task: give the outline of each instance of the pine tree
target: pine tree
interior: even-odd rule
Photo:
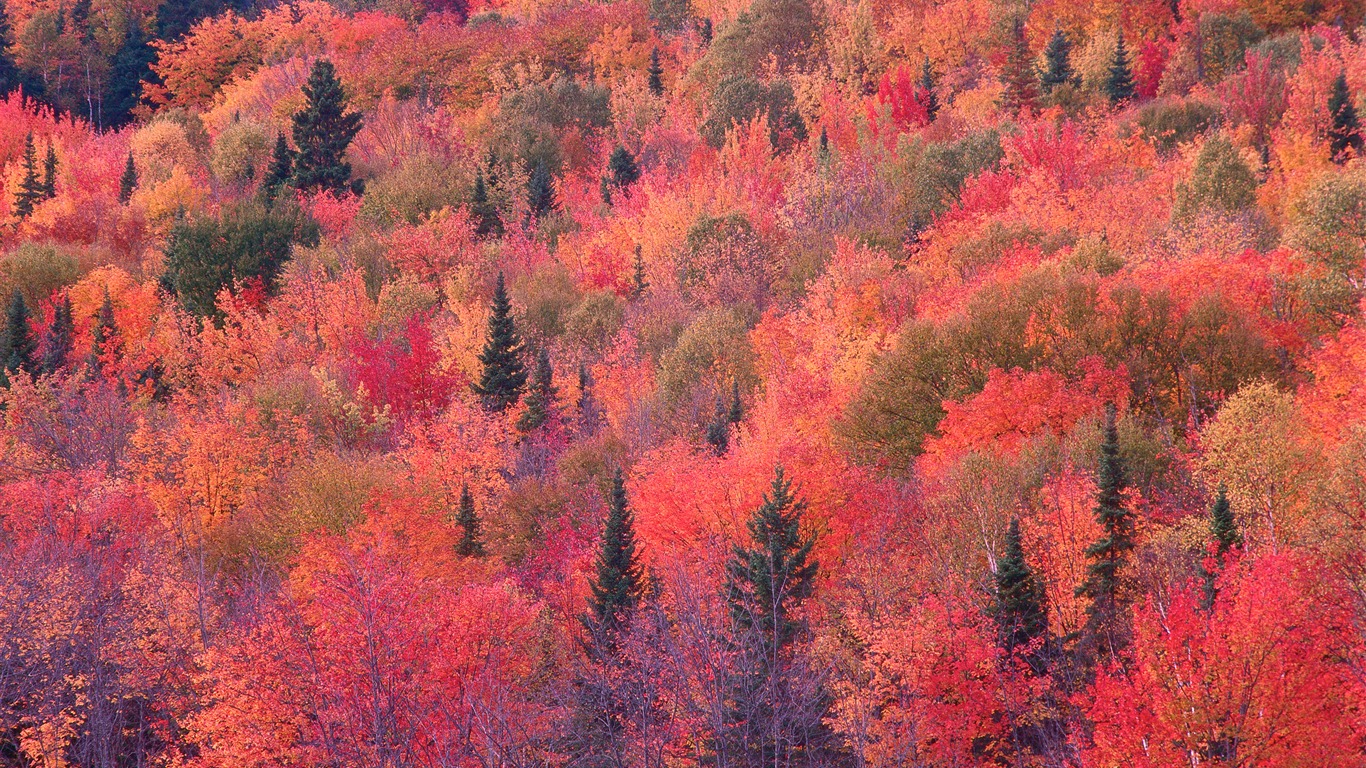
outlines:
[[[345,159],[345,151],[361,128],[361,115],[348,111],[348,99],[331,62],[326,59],[317,59],[303,88],[305,107],[293,116],[292,128],[297,154],[292,178],[295,186],[302,190],[324,189],[339,193],[347,190],[351,180],[351,166]]]
[[[119,199],[120,203],[127,204],[130,200],[138,185],[138,174],[133,155],[129,152],[124,170],[120,178]]]
[[[529,215],[537,220],[553,212],[557,206],[554,181],[549,169],[543,161],[538,161],[529,177],[528,186],[528,195]]]
[[[1072,44],[1066,33],[1059,29],[1054,32],[1045,50],[1047,67],[1042,76],[1041,82],[1045,92],[1049,92],[1058,87],[1071,83],[1075,75],[1070,62]]]
[[[32,212],[36,204],[42,200],[42,185],[37,174],[37,163],[32,132],[26,135],[23,153],[23,176],[15,199],[14,210],[19,219],[27,218]]]
[[[739,384],[738,380],[733,380],[732,385],[731,402],[727,414],[727,420],[732,425],[739,425],[744,417],[744,406],[741,397]]]
[[[55,184],[58,161],[54,145],[50,142],[48,146],[44,161],[44,175],[41,187],[41,197],[45,200],[54,198],[56,194]]]
[[[145,83],[154,77],[151,66],[156,60],[156,50],[140,23],[133,22],[128,25],[121,47],[112,59],[108,93],[104,100],[103,121],[106,126],[113,128],[121,127],[131,121],[141,101]]]
[[[547,350],[543,346],[539,352],[526,397],[526,409],[518,419],[517,428],[524,433],[529,433],[542,426],[548,421],[553,413],[557,395],[557,391],[553,384],[553,371]]]
[[[1004,100],[1006,107],[1013,112],[1017,112],[1033,109],[1037,101],[1037,75],[1026,37],[1023,22],[1017,21],[1014,27],[1011,50],[1006,62],[1007,78]]]
[[[609,158],[608,169],[613,185],[619,188],[626,188],[635,183],[640,178],[640,169],[634,157],[624,146],[618,145],[614,150]]]
[[[730,423],[726,406],[722,398],[718,395],[716,400],[713,418],[707,425],[705,431],[705,439],[717,456],[723,456],[728,452],[730,436]]]
[[[4,381],[8,382],[8,374],[21,370],[32,373],[35,369],[37,346],[30,326],[31,316],[22,294],[17,290],[13,293],[7,316],[3,339],[0,342],[0,356],[3,356],[3,370],[6,376]]]
[[[486,553],[480,537],[481,530],[479,519],[476,514],[474,503],[467,484],[462,484],[456,521],[461,529],[461,537],[457,545],[456,552],[459,557],[483,557]]]
[[[998,562],[995,576],[996,594],[994,613],[1001,635],[1001,647],[1009,652],[1047,637],[1048,623],[1043,588],[1026,561],[1021,540],[1018,519],[1012,519],[1007,534],[1005,552]]]
[[[62,301],[55,306],[53,320],[46,333],[42,366],[43,373],[56,373],[68,363],[74,344],[74,320],[72,304],[69,297],[64,297]]]
[[[488,338],[479,358],[483,368],[479,382],[473,386],[474,392],[481,397],[484,407],[491,411],[502,412],[519,401],[526,384],[527,375],[521,359],[522,344],[511,313],[511,305],[505,289],[504,276],[500,271],[491,307]]]
[[[282,188],[289,183],[294,171],[294,160],[295,154],[289,146],[286,138],[283,132],[279,132],[272,153],[272,157],[262,184],[262,190],[268,204],[273,202]]]
[[[23,84],[23,76],[10,52],[11,38],[11,26],[5,2],[0,2],[0,96],[5,96]],[[26,96],[34,96],[30,93],[25,93]]]
[[[651,93],[656,96],[663,96],[665,90],[662,78],[663,72],[659,50],[657,47],[652,49],[650,57],[650,62],[647,71],[648,82],[648,87]]]
[[[642,254],[642,246],[637,244],[634,249],[633,272],[632,278],[631,297],[635,300],[641,298],[649,288],[649,283],[647,277]]]
[[[1329,130],[1330,152],[1335,162],[1342,163],[1348,158],[1348,148],[1360,152],[1363,144],[1359,119],[1351,92],[1345,76],[1345,72],[1340,72],[1334,83],[1328,106],[1331,122]]]
[[[489,198],[488,189],[482,169],[477,171],[472,196],[471,211],[475,219],[476,235],[482,238],[502,236],[503,231],[503,224],[496,206]]]
[[[1132,99],[1135,94],[1135,88],[1126,47],[1122,32],[1118,37],[1114,53],[1105,83],[1104,89],[1107,96],[1112,105],[1119,105]]]
[[[1119,609],[1122,574],[1134,545],[1134,519],[1124,500],[1126,486],[1125,471],[1119,452],[1115,410],[1112,405],[1107,407],[1097,475],[1097,502],[1095,515],[1105,534],[1089,546],[1085,552],[1090,562],[1084,582],[1076,591],[1078,596],[1089,597],[1092,602],[1088,610],[1088,626],[1094,633],[1111,631]],[[1115,637],[1110,635],[1111,646],[1115,645]]]
[[[608,512],[595,561],[594,574],[590,582],[589,610],[583,622],[594,645],[611,647],[615,636],[629,618],[630,611],[637,606],[643,591],[644,574],[639,558],[635,537],[633,514],[629,507],[621,471],[617,470],[613,476],[608,500]]]
[[[1213,605],[1217,592],[1216,579],[1224,559],[1231,550],[1242,545],[1242,540],[1224,487],[1220,486],[1210,512],[1210,537],[1214,545],[1213,566],[1201,566],[1204,584],[1204,596],[1203,603],[1207,610]]]
[[[727,567],[726,595],[732,615],[738,626],[758,632],[768,652],[790,645],[796,638],[801,627],[794,613],[811,594],[819,564],[811,557],[816,539],[802,536],[801,524],[806,504],[792,494],[791,482],[786,479],[782,466],[776,468],[771,488],[747,524],[752,541],[752,547],[736,546]]]
[[[940,107],[931,61],[927,55],[923,62],[921,78],[921,89],[924,95],[924,106],[929,120],[933,121],[936,117]]]
[[[103,371],[103,358],[106,354],[117,351],[118,335],[111,295],[106,287],[101,306],[97,313],[95,326],[92,331],[92,344],[87,364],[92,371]]]
[[[818,152],[821,159],[826,159],[829,155],[829,141],[826,127],[822,126],[818,141]]]

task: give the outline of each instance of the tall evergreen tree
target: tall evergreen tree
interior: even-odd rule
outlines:
[[[141,102],[144,85],[155,78],[150,66],[156,59],[156,52],[151,40],[140,23],[130,23],[124,36],[124,41],[112,60],[109,86],[102,110],[102,124],[112,128],[122,127],[133,119],[134,112]]]
[[[621,471],[617,470],[613,476],[608,497],[608,510],[589,587],[588,614],[582,619],[594,646],[609,647],[642,596],[644,584],[644,572],[639,560],[635,538],[633,514],[629,507]]]
[[[56,182],[56,173],[58,165],[58,160],[53,143],[49,142],[44,161],[44,174],[41,186],[41,195],[44,200],[51,199],[56,196],[55,186]]]
[[[293,138],[298,154],[294,165],[293,182],[301,190],[324,189],[342,193],[349,188],[351,180],[351,166],[345,159],[346,150],[361,127],[361,115],[348,110],[348,99],[331,62],[326,59],[318,59],[314,64],[309,77],[303,88],[305,103],[303,109],[294,115],[292,123]]]
[[[553,383],[553,370],[547,350],[543,347],[539,351],[525,400],[527,408],[518,419],[517,428],[524,433],[529,433],[542,426],[549,420],[553,412],[557,395],[557,391]]]
[[[1126,486],[1125,470],[1119,451],[1115,407],[1107,407],[1096,480],[1098,488],[1095,515],[1104,532],[1102,537],[1088,546],[1085,553],[1090,561],[1085,579],[1076,591],[1078,596],[1088,597],[1092,601],[1088,611],[1088,629],[1095,635],[1105,634],[1112,649],[1118,640],[1113,631],[1119,618],[1122,576],[1132,550],[1135,525],[1133,513],[1125,506],[1124,497]]]
[[[647,276],[643,259],[642,250],[642,246],[638,243],[634,248],[633,271],[632,277],[631,296],[634,300],[642,297],[650,286]]]
[[[609,159],[607,171],[602,180],[603,199],[606,204],[611,205],[611,189],[626,189],[639,179],[640,171],[635,159],[624,146],[618,145],[612,153]]]
[[[42,184],[38,176],[36,152],[34,146],[33,135],[30,131],[26,136],[23,151],[23,176],[15,198],[14,209],[16,216],[21,219],[27,218],[32,212],[36,204],[42,200]]]
[[[6,3],[0,1],[0,96],[4,96],[23,84],[23,76],[10,52],[11,38],[11,26]]]
[[[456,549],[457,555],[461,557],[482,557],[486,554],[481,538],[481,527],[479,519],[476,513],[474,503],[467,484],[462,484],[456,521],[461,530],[461,536]]]
[[[930,59],[926,56],[923,63],[921,77],[921,89],[924,95],[924,104],[928,118],[931,122],[935,119],[939,110],[940,106],[937,94],[937,85],[934,78],[932,65]],[[824,137],[824,127],[822,135]]]
[[[1348,148],[1360,152],[1363,145],[1359,117],[1355,107],[1354,100],[1345,76],[1345,72],[1340,72],[1334,83],[1328,106],[1331,122],[1329,129],[1330,152],[1335,162],[1342,163],[1348,158]]]
[[[744,419],[744,407],[740,392],[740,388],[738,380],[732,380],[732,386],[731,399],[727,415],[728,422],[733,425],[738,425]]]
[[[503,273],[499,272],[491,308],[488,337],[479,358],[483,368],[480,379],[472,388],[481,398],[485,408],[492,411],[502,412],[519,401],[526,384],[527,376],[521,357],[522,351],[522,342],[511,313],[511,304],[506,292]]]
[[[86,365],[93,371],[103,371],[103,358],[106,354],[116,352],[119,340],[111,295],[106,287],[101,305],[96,316],[96,320],[92,333],[92,345]]]
[[[124,170],[120,178],[119,197],[120,203],[127,204],[130,200],[138,185],[138,173],[131,151],[128,155]]]
[[[554,181],[549,169],[543,161],[538,161],[533,169],[528,181],[528,195],[529,215],[534,218],[539,219],[553,212],[557,206]]]
[[[7,314],[3,338],[0,342],[0,356],[2,356],[6,383],[8,382],[8,374],[21,370],[31,373],[35,372],[37,345],[30,326],[31,316],[22,294],[16,290],[13,294]]]
[[[1071,63],[1071,56],[1072,44],[1067,35],[1060,29],[1056,29],[1045,50],[1046,62],[1047,66],[1041,78],[1043,89],[1048,92],[1071,82],[1075,76]]]
[[[497,207],[490,199],[483,171],[477,169],[475,182],[472,195],[471,212],[474,216],[477,236],[483,238],[500,236],[503,232],[503,225]]]
[[[1122,33],[1120,32],[1104,85],[1104,90],[1111,104],[1116,106],[1132,99],[1135,94],[1135,87],[1129,58]]]
[[[265,178],[263,179],[262,190],[268,205],[272,203],[282,188],[289,183],[294,171],[294,151],[290,148],[283,132],[278,132]]]
[[[1022,545],[1018,519],[1012,519],[1007,534],[1005,551],[998,561],[995,577],[996,593],[994,613],[1001,635],[1001,645],[1008,652],[1047,637],[1048,623],[1043,587],[1027,563]]]
[[[1007,76],[1004,100],[1007,108],[1013,112],[1033,109],[1036,105],[1038,93],[1037,85],[1038,81],[1036,69],[1029,48],[1023,22],[1017,21],[1014,27],[1011,49],[1006,64]]]
[[[602,423],[602,411],[593,391],[593,380],[586,365],[581,361],[578,372],[578,396],[576,405],[578,413],[579,430],[583,435],[590,436],[595,435]]]
[[[1242,539],[1224,487],[1220,485],[1210,512],[1210,536],[1214,550],[1212,554],[1213,564],[1201,565],[1204,584],[1204,596],[1203,603],[1207,610],[1212,606],[1217,593],[1217,576],[1227,554],[1233,549],[1242,545]]]
[[[652,49],[650,56],[650,62],[647,71],[647,81],[648,87],[651,93],[656,96],[662,96],[665,90],[662,78],[663,72],[659,50],[657,47]]]
[[[707,423],[705,430],[705,439],[718,457],[726,454],[729,448],[731,423],[728,417],[728,411],[724,401],[719,394],[716,399],[714,414],[711,421]]]
[[[46,333],[42,365],[43,373],[56,373],[68,363],[74,344],[74,320],[72,304],[69,297],[63,297],[62,301],[55,306],[53,320]]]

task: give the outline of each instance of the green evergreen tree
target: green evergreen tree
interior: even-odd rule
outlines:
[[[103,371],[103,358],[106,354],[116,352],[119,340],[111,295],[106,287],[101,306],[97,313],[95,325],[92,331],[92,346],[86,363],[91,371]]]
[[[481,538],[481,527],[479,519],[476,513],[474,503],[467,484],[462,484],[456,521],[461,530],[461,536],[456,549],[457,555],[461,557],[485,557],[485,551]]]
[[[1220,485],[1210,512],[1210,537],[1214,546],[1212,566],[1202,565],[1204,588],[1203,604],[1207,610],[1212,607],[1217,594],[1216,582],[1219,570],[1222,566],[1225,558],[1231,550],[1242,545],[1242,539],[1224,487]]]
[[[13,294],[7,314],[3,338],[0,342],[0,356],[3,356],[3,369],[7,386],[8,374],[21,370],[31,373],[35,372],[37,345],[32,333],[30,312],[21,292],[16,290]]]
[[[1349,149],[1360,152],[1363,145],[1359,117],[1355,107],[1354,100],[1345,76],[1345,72],[1340,72],[1334,83],[1328,105],[1331,122],[1329,129],[1330,151],[1335,162],[1342,163],[1347,159]]]
[[[1104,85],[1104,91],[1112,105],[1119,105],[1132,99],[1135,94],[1135,87],[1130,62],[1122,33],[1118,36],[1115,49]]]
[[[818,150],[819,156],[822,160],[829,157],[829,142],[827,130],[823,125],[818,141]]]
[[[608,170],[613,185],[619,188],[625,188],[634,184],[640,177],[640,169],[634,157],[624,146],[618,145],[609,157]]]
[[[644,572],[639,560],[635,538],[633,514],[629,507],[621,471],[617,470],[613,476],[608,497],[608,510],[589,587],[588,613],[582,620],[595,647],[611,647],[616,635],[623,627],[642,596],[644,584]]]
[[[699,35],[704,46],[708,45],[712,42],[714,35],[714,24],[711,18],[707,17],[702,19],[699,25]]]
[[[42,185],[38,175],[36,153],[31,132],[26,135],[23,152],[23,176],[15,199],[14,210],[17,217],[21,219],[27,218],[32,212],[36,204],[42,200]]]
[[[659,50],[657,47],[652,49],[650,57],[650,62],[647,71],[647,81],[648,87],[651,93],[656,96],[663,96],[665,90],[662,78],[663,72]]]
[[[1043,589],[1026,560],[1022,545],[1018,519],[1012,519],[1007,534],[1005,551],[997,563],[994,615],[1000,631],[1002,648],[1009,652],[1047,637],[1048,621]]]
[[[553,384],[553,371],[547,350],[543,346],[538,354],[531,378],[531,383],[525,398],[527,408],[518,419],[517,428],[524,433],[529,433],[542,426],[549,420],[553,413],[557,396],[557,391]]]
[[[931,122],[935,119],[940,108],[937,92],[937,88],[930,59],[927,55],[923,62],[920,87],[924,95],[924,104],[928,118]],[[824,137],[824,128],[822,134]]]
[[[731,399],[727,415],[727,421],[733,425],[738,425],[744,419],[744,407],[740,392],[740,388],[738,380],[733,380],[732,385]]]
[[[141,102],[144,85],[155,77],[150,66],[156,61],[156,50],[140,23],[133,22],[129,24],[121,46],[111,61],[111,71],[108,91],[103,104],[102,121],[105,126],[112,128],[122,127],[131,121],[137,108]]]
[[[1005,106],[1012,112],[1034,109],[1038,95],[1038,77],[1022,21],[1016,21],[1014,28],[1011,48],[1006,65],[1006,86],[1004,98]]]
[[[1046,68],[1041,79],[1042,86],[1045,92],[1049,92],[1061,86],[1071,83],[1075,76],[1071,63],[1071,56],[1072,44],[1066,33],[1059,29],[1054,32],[1045,50]]]
[[[53,320],[46,333],[42,365],[42,371],[49,374],[58,372],[68,363],[74,344],[74,318],[72,304],[69,297],[63,297],[62,301],[55,306]]]
[[[289,183],[294,171],[294,162],[295,154],[289,146],[286,138],[283,132],[279,132],[272,152],[272,156],[262,186],[262,190],[268,205],[273,203],[280,191]]]
[[[44,175],[41,187],[41,195],[44,200],[51,199],[56,196],[56,173],[58,165],[58,160],[53,143],[49,142],[44,161]]]
[[[637,244],[634,249],[633,272],[632,277],[631,298],[636,299],[643,297],[649,286],[642,254],[642,246]]]
[[[753,545],[735,547],[727,567],[726,593],[733,619],[740,628],[756,630],[764,647],[763,657],[771,657],[773,651],[789,646],[798,636],[801,624],[796,615],[797,608],[811,595],[819,564],[811,557],[816,538],[802,535],[801,523],[807,504],[793,495],[791,484],[781,466],[776,468],[770,491],[764,495],[763,502],[746,524]]]
[[[728,410],[722,398],[718,395],[716,400],[713,418],[706,426],[705,433],[705,439],[717,456],[723,456],[728,452],[730,439],[731,422],[728,417]]]
[[[130,152],[127,157],[125,167],[120,179],[119,198],[120,203],[127,204],[130,200],[138,185],[138,174],[132,153]]]
[[[4,96],[24,84],[23,76],[10,52],[11,40],[11,26],[5,2],[0,2],[0,96]],[[26,97],[36,95],[31,93],[25,93]]]
[[[475,219],[476,235],[482,238],[502,236],[503,226],[497,207],[490,199],[483,171],[477,170],[472,196],[471,211]]]
[[[491,308],[488,337],[479,358],[483,368],[480,379],[472,388],[481,399],[485,408],[491,411],[502,412],[519,401],[526,384],[527,376],[521,357],[522,351],[522,341],[515,327],[510,301],[506,292],[503,273],[499,272]]]
[[[539,219],[544,217],[556,210],[557,206],[554,181],[549,169],[543,161],[538,161],[535,166],[529,178],[528,185],[528,194],[529,214],[532,218]]]
[[[345,159],[346,150],[361,127],[361,115],[348,111],[348,99],[331,62],[326,59],[318,59],[314,64],[307,82],[303,87],[305,102],[303,109],[294,115],[292,123],[293,138],[297,151],[293,174],[293,184],[300,190],[326,189],[335,192],[343,192],[349,188],[351,180],[351,166]]]
[[[1135,522],[1133,514],[1125,505],[1124,498],[1126,486],[1125,469],[1119,451],[1115,407],[1107,407],[1096,480],[1098,488],[1095,515],[1104,532],[1101,538],[1089,545],[1085,552],[1090,562],[1085,580],[1076,590],[1077,595],[1090,598],[1092,602],[1088,610],[1088,628],[1094,636],[1105,635],[1112,649],[1119,643],[1115,631],[1121,605],[1121,588],[1123,573],[1134,545]]]

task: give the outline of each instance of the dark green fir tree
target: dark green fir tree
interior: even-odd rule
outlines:
[[[707,443],[717,456],[724,456],[729,450],[731,426],[725,401],[719,394],[716,399],[713,417],[706,425],[704,436]]]
[[[659,49],[657,47],[652,49],[650,56],[650,60],[647,72],[647,84],[651,93],[656,96],[662,96],[665,91],[662,77],[663,73]]]
[[[23,85],[23,76],[10,52],[10,47],[12,43],[11,34],[11,26],[6,3],[0,1],[0,96],[5,96],[15,89]],[[34,95],[26,92],[25,95],[30,97]]]
[[[8,375],[21,370],[31,373],[35,372],[38,346],[31,330],[31,315],[21,292],[16,290],[13,294],[7,313],[3,339],[0,339],[0,356],[3,356],[3,369],[7,385]]]
[[[1334,83],[1329,99],[1328,105],[1331,122],[1329,129],[1330,152],[1335,162],[1342,163],[1351,155],[1347,150],[1361,151],[1363,143],[1359,118],[1350,89],[1345,76],[1345,72],[1340,72]]]
[[[120,203],[127,204],[138,187],[138,174],[133,155],[129,152],[123,172],[120,178],[119,197]]]
[[[96,316],[96,320],[92,333],[92,345],[86,365],[93,371],[103,371],[103,359],[105,355],[117,352],[119,341],[111,295],[106,287],[101,305]]]
[[[1087,547],[1085,553],[1089,561],[1086,578],[1076,591],[1077,595],[1090,598],[1087,629],[1095,640],[1113,652],[1123,640],[1116,633],[1121,623],[1121,590],[1123,574],[1134,546],[1135,519],[1125,503],[1126,473],[1119,451],[1115,407],[1107,406],[1096,479],[1098,489],[1095,516],[1103,531],[1103,536]]]
[[[462,484],[456,521],[460,529],[460,538],[457,543],[456,552],[459,557],[484,557],[485,551],[481,537],[481,525],[475,509],[474,502],[467,484]]]
[[[262,192],[268,204],[272,203],[284,187],[289,184],[294,171],[294,163],[295,153],[289,146],[288,142],[283,132],[279,132],[272,152],[272,156],[262,183]]]
[[[937,93],[937,86],[934,76],[932,64],[927,55],[923,62],[920,87],[923,94],[924,104],[928,118],[931,122],[936,118],[940,105]]]
[[[649,283],[642,254],[642,246],[637,244],[634,249],[633,268],[631,290],[631,299],[637,299],[642,298],[649,288]]]
[[[304,108],[293,116],[292,125],[293,140],[297,150],[292,181],[299,190],[323,189],[342,193],[351,187],[351,166],[345,159],[346,150],[361,127],[361,115],[349,110],[348,98],[329,59],[318,59],[314,64],[309,77],[303,88],[305,103]]]
[[[474,392],[479,395],[485,408],[491,411],[501,412],[520,401],[527,379],[527,375],[522,359],[522,341],[516,329],[502,272],[498,276],[491,307],[488,337],[479,358],[482,368],[480,379],[473,387]]]
[[[36,151],[34,145],[33,136],[31,132],[26,135],[23,152],[22,163],[23,175],[15,198],[14,209],[15,215],[21,219],[27,218],[32,212],[37,203],[43,199],[43,187],[38,175]]]
[[[819,565],[812,556],[816,538],[804,536],[801,530],[802,517],[806,509],[805,502],[795,497],[782,467],[778,467],[769,491],[747,524],[751,540],[751,546],[736,546],[727,567],[726,593],[733,619],[743,629],[755,631],[767,657],[772,658],[772,651],[789,646],[797,637],[802,627],[796,610],[811,595]]]
[[[54,198],[56,194],[56,176],[58,164],[58,160],[54,144],[49,142],[44,161],[44,174],[41,186],[41,197],[45,200]]]
[[[1202,564],[1203,588],[1203,605],[1207,610],[1212,607],[1217,594],[1217,577],[1229,552],[1242,545],[1242,539],[1224,487],[1220,486],[1210,512],[1210,539],[1212,550],[1208,563]]]
[[[557,206],[554,179],[547,165],[542,161],[538,161],[533,169],[528,181],[528,197],[529,215],[535,219],[541,219],[553,212]]]
[[[635,536],[633,514],[629,507],[622,474],[618,469],[613,476],[608,497],[608,510],[589,587],[588,612],[582,620],[589,635],[592,647],[610,647],[641,598],[644,585],[644,573],[639,558]]]
[[[524,433],[529,433],[545,425],[553,414],[558,393],[553,383],[553,368],[547,351],[543,346],[538,354],[531,378],[531,382],[525,397],[526,409],[518,419],[517,428]]]
[[[738,380],[732,381],[732,388],[730,404],[727,413],[727,421],[732,425],[739,425],[744,417],[744,405],[741,397],[740,388]]]
[[[475,223],[476,235],[482,238],[499,237],[503,232],[503,224],[496,205],[490,200],[488,187],[482,170],[477,170],[471,201],[471,210]]]
[[[1005,550],[998,562],[995,576],[996,592],[994,614],[1000,633],[1002,648],[1009,652],[1047,638],[1048,624],[1046,606],[1042,586],[1029,566],[1022,545],[1018,519],[1012,519],[1007,533]]]
[[[64,297],[54,308],[53,320],[46,332],[42,364],[43,373],[56,373],[68,364],[74,344],[74,318],[72,304],[69,297]]]
[[[1006,86],[1004,99],[1006,107],[1013,112],[1031,110],[1036,106],[1038,94],[1037,84],[1038,78],[1026,35],[1023,22],[1018,20],[1014,26],[1011,48],[1006,62]]]
[[[1129,57],[1122,33],[1118,36],[1116,45],[1104,85],[1104,91],[1111,104],[1117,106],[1133,99],[1135,92],[1135,87]]]
[[[1071,83],[1075,76],[1071,63],[1071,56],[1072,44],[1066,33],[1059,29],[1054,32],[1045,50],[1046,68],[1042,74],[1041,81],[1044,91],[1049,92],[1061,86]]]

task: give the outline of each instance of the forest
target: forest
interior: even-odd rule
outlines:
[[[1366,0],[0,0],[0,767],[21,768],[1366,768]]]

